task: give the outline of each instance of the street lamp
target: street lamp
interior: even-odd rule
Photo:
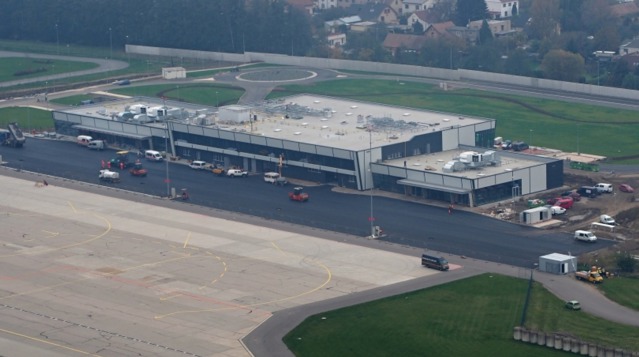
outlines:
[[[167,193],[167,198],[170,198],[170,189],[169,168],[169,160],[168,139],[168,125],[167,128],[167,134],[165,137],[165,149],[166,155],[165,159],[166,169],[166,180],[165,178]]]
[[[113,28],[109,27],[110,46],[110,59],[112,59],[113,55],[113,48],[112,33],[112,29]]]
[[[375,221],[373,209],[373,194],[374,182],[372,179],[371,162],[372,164],[372,127],[369,123],[368,127],[369,135],[369,159],[367,165],[367,172],[365,173],[365,177],[368,177],[369,173],[371,176],[370,199],[370,214],[369,218],[371,235],[372,238],[378,238],[375,229]],[[366,159],[365,162],[366,164]]]
[[[530,136],[529,145],[532,145],[533,129],[530,129]]]
[[[56,22],[55,26],[56,34],[56,51],[58,55],[60,54],[59,49],[59,34],[58,25]]]
[[[127,62],[130,62],[129,53],[126,48],[126,47],[129,42],[129,36],[127,35],[125,36],[126,40],[125,46],[125,50],[127,57]]]
[[[218,91],[215,92],[216,96],[216,107],[219,107],[219,100]]]

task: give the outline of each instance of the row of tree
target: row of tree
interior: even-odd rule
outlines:
[[[526,29],[510,37],[494,39],[486,24],[481,28],[479,44],[471,46],[460,39],[450,37],[428,40],[421,51],[400,51],[394,56],[381,45],[389,30],[385,24],[379,24],[367,33],[349,33],[346,48],[333,50],[326,42],[324,22],[353,14],[347,9],[329,9],[313,17],[287,4],[286,0],[182,0],[178,2],[151,0],[4,0],[0,18],[0,38],[49,42],[61,45],[74,44],[120,49],[125,43],[199,50],[238,53],[246,51],[399,63],[446,68],[461,68],[591,83],[637,89],[639,74],[624,62],[600,63],[591,55],[595,50],[617,51],[622,39],[632,38],[639,33],[639,25],[632,21],[612,17],[608,0],[519,0],[519,8],[513,8],[512,26]],[[485,0],[442,0],[433,10],[442,21],[451,20],[464,27],[469,21],[487,19],[488,13]]]
[[[305,55],[313,43],[309,18],[282,0],[263,1],[259,0],[183,0],[179,1],[131,0],[3,0],[0,15],[0,38],[18,40],[42,41],[56,43],[120,48],[126,43],[239,53],[245,50],[259,52]]]

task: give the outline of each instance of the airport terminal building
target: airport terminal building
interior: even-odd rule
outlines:
[[[58,134],[75,136],[83,134],[105,140],[111,145],[139,150],[152,149],[166,152],[171,156],[189,160],[201,160],[226,167],[237,166],[254,173],[278,171],[288,178],[335,185],[360,190],[379,189],[427,199],[470,206],[477,206],[563,186],[563,160],[494,149],[495,121],[491,119],[428,111],[313,95],[297,95],[250,106],[232,105],[215,108],[143,97],[138,97],[87,105],[52,112]]]

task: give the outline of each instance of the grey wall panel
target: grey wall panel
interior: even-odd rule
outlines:
[[[327,156],[333,157],[333,149],[329,147],[321,146],[316,146],[317,154]]]
[[[461,181],[462,183],[462,178],[458,177],[450,176],[445,176],[447,175],[443,176],[443,184],[444,186],[461,188],[462,186]]]
[[[466,126],[464,127],[460,127],[459,130],[459,136],[460,144],[463,145],[475,145],[475,127],[473,126]]]
[[[283,145],[282,140],[278,139],[268,138],[266,138],[267,142],[267,146],[274,148],[283,148]]]
[[[354,159],[355,156],[353,152],[351,151],[344,150],[340,149],[335,149],[334,147],[333,152],[334,157],[345,159]]]
[[[170,122],[170,126],[172,129],[172,130],[185,133],[188,133],[188,125],[174,122]]]
[[[299,150],[302,152],[308,153],[315,154],[317,149],[316,145],[311,145],[303,143],[300,143],[299,146]]]
[[[105,129],[109,129],[109,122],[113,122],[111,120],[107,121],[108,120],[95,119],[95,126],[96,128]]]
[[[458,131],[456,130],[447,130],[442,132],[443,151],[452,150],[457,148],[459,143],[458,138]],[[445,123],[439,126],[445,125]]]
[[[285,149],[295,151],[299,151],[300,149],[300,143],[292,141],[287,140],[283,140],[282,142],[284,150]]]
[[[151,127],[146,126],[142,125],[137,125],[136,128],[136,134],[141,135],[151,136],[152,134]]]
[[[394,177],[406,178],[405,177],[405,169],[396,167],[389,167],[389,174]]]
[[[547,189],[546,174],[546,165],[540,165],[538,166],[530,167],[529,170],[531,176],[530,185],[530,192],[535,192],[542,191]]]
[[[192,125],[187,129],[190,134],[201,135],[205,134],[204,133],[203,128],[205,127]]]
[[[256,145],[259,145],[266,146],[267,144],[266,138],[261,136],[255,136],[255,135],[251,137],[251,142]]]
[[[152,136],[161,137],[163,138],[166,137],[167,133],[166,129],[157,128],[153,127],[150,127],[151,134]]]
[[[83,116],[80,117],[81,123],[82,125],[93,126],[95,126],[95,118],[94,118]]]
[[[477,184],[477,188],[481,188],[495,185],[496,177],[494,176],[489,176],[487,177],[481,177],[476,179]]]
[[[135,134],[136,132],[136,126],[138,125],[132,124],[122,123],[122,128],[123,132],[128,133]]]
[[[236,141],[241,142],[247,143],[251,143],[251,139],[250,135],[242,133],[237,133],[236,131],[235,136]]]
[[[231,132],[224,130],[220,130],[219,133],[221,139],[231,140],[231,141],[235,140],[235,137],[233,132]]]
[[[122,132],[124,131],[124,123],[115,121],[111,121],[109,124],[109,128],[108,129],[110,130]]]
[[[488,121],[473,125],[475,126],[475,131],[479,131],[488,130],[496,127],[495,126],[496,121],[492,120],[490,120]]]
[[[443,185],[443,176],[442,176],[438,174],[428,173],[424,173],[425,177],[424,178],[426,183],[439,185]]]
[[[220,137],[219,136],[219,129],[216,129],[204,127],[203,130],[203,135],[207,137],[216,138]]]
[[[54,120],[69,121],[70,121],[68,117],[70,116],[68,114],[55,111],[54,110],[53,115]]]
[[[406,177],[407,179],[420,182],[424,180],[424,172],[416,170],[414,170],[406,169]]]

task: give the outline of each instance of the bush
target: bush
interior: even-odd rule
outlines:
[[[631,255],[627,252],[623,253],[621,253],[617,255],[617,265],[621,272],[628,273],[632,273],[635,271],[637,264],[637,260]]]

